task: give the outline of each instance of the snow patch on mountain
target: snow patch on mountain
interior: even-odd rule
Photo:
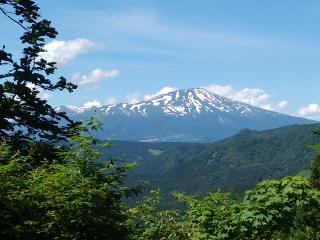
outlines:
[[[212,113],[218,111],[228,113],[239,113],[243,115],[254,114],[261,109],[247,104],[226,98],[213,93],[208,90],[201,88],[192,88],[194,89],[178,90],[154,97],[148,100],[132,104],[126,103],[114,104],[101,107],[93,107],[98,111],[100,110],[102,114],[108,115],[112,115],[119,111],[128,116],[135,115],[148,116],[148,112],[152,110],[157,110],[171,116],[178,116],[197,115],[205,113]],[[92,109],[89,107],[84,107],[66,106],[66,108],[72,112],[79,114],[83,113],[87,110]]]
[[[89,107],[60,106],[57,110],[66,112],[72,118],[76,120],[88,119],[94,112],[104,125],[104,130],[98,134],[103,139],[158,141],[205,142],[219,140],[237,133],[244,128],[249,128],[255,130],[260,130],[273,128],[287,125],[312,123],[312,121],[282,114],[252,106],[248,104],[226,98],[202,88],[192,88],[194,89],[178,90],[156,96],[149,99],[134,104],[126,103],[113,104],[101,107],[97,106]]]

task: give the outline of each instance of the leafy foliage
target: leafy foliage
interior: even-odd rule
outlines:
[[[316,151],[317,155],[313,161],[311,172],[311,181],[314,186],[320,190],[320,144],[315,144],[317,145],[313,145],[314,150]],[[315,132],[315,134],[320,135],[320,132]]]
[[[212,235],[216,234],[219,229],[220,223],[226,219],[231,217],[232,208],[237,205],[236,201],[232,200],[228,193],[219,192],[215,192],[206,194],[202,199],[197,199],[191,196],[187,196],[179,193],[174,194],[177,200],[187,204],[188,209],[186,213],[186,225],[189,225],[189,235],[192,236],[192,239],[210,239]]]
[[[272,239],[274,238],[291,239],[296,232],[302,232],[307,229],[316,236],[319,236],[320,216],[320,192],[315,190],[307,179],[299,177],[287,177],[281,180],[272,180],[264,181],[252,190],[247,192],[243,202],[240,206],[239,210],[235,212],[231,218],[223,222],[224,227],[220,230],[226,237],[223,239]]]
[[[58,163],[43,164],[36,168],[29,164],[31,156],[21,155],[18,151],[15,155],[6,143],[1,144],[1,156],[8,164],[0,164],[0,176],[2,180],[0,184],[0,233],[1,239],[127,239],[130,232],[125,222],[128,217],[128,210],[122,199],[138,193],[138,189],[124,188],[123,179],[127,170],[131,168],[133,164],[122,164],[116,159],[107,159],[100,161],[100,152],[97,148],[99,142],[90,135],[77,135],[72,138],[73,145],[67,150],[63,150],[60,154],[64,160],[64,164]],[[82,130],[93,130],[98,127],[95,123],[91,122],[88,129],[82,128]],[[105,145],[100,147],[109,147]]]
[[[186,226],[182,223],[178,213],[176,210],[160,210],[159,206],[161,194],[159,189],[151,192],[151,196],[145,198],[143,202],[139,203],[136,207],[130,209],[130,218],[128,222],[129,226],[134,230],[131,238],[135,240],[177,240],[182,240],[187,239],[190,234],[187,230]]]
[[[252,190],[247,192],[242,202],[238,202],[232,199],[229,194],[220,192],[210,193],[206,194],[203,198],[196,198],[176,193],[175,196],[179,201],[186,203],[188,208],[184,214],[177,215],[180,211],[173,210],[161,211],[157,211],[151,197],[143,204],[138,206],[140,219],[144,223],[136,226],[143,229],[136,231],[138,239],[171,239],[167,236],[175,236],[173,239],[181,239],[203,240],[210,239],[215,240],[232,239],[236,240],[251,239],[263,240],[268,239],[314,239],[320,239],[320,192],[312,186],[308,179],[298,176],[296,177],[289,177],[279,180],[271,180],[265,181],[259,184]],[[174,218],[166,216],[169,222],[162,221],[165,212],[173,214]],[[155,234],[150,238],[146,238],[140,237],[147,233]],[[181,234],[182,238],[176,236],[176,234]],[[159,232],[164,234],[168,235],[159,235]],[[171,224],[169,229],[167,224]]]

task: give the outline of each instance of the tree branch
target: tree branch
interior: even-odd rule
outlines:
[[[7,17],[11,20],[16,23],[25,30],[28,31],[29,31],[26,27],[21,24],[21,23],[10,16],[7,11],[4,11],[6,10],[0,7],[0,11]]]

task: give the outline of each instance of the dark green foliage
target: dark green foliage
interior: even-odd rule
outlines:
[[[107,159],[98,162],[101,153],[97,150],[97,140],[88,135],[71,137],[75,147],[60,152],[60,157],[64,160],[64,164],[56,163],[45,164],[45,162],[37,168],[28,163],[33,162],[32,157],[21,155],[18,151],[15,155],[10,147],[4,143],[0,147],[0,157],[7,159],[7,164],[0,164],[0,239],[108,239],[112,240],[127,239],[131,231],[125,224],[128,218],[128,208],[123,202],[124,198],[137,194],[139,190],[124,187],[123,180],[125,173],[134,165],[130,164],[122,164],[116,159]],[[93,122],[88,125],[93,129],[97,127]],[[100,149],[108,145],[100,146]]]
[[[149,203],[150,199],[145,202],[145,207],[143,204],[137,207],[144,215],[138,215],[143,224],[136,226],[141,229],[136,231],[137,239],[170,239],[172,238],[156,235],[152,238],[140,238],[141,234],[150,233],[164,233],[168,236],[180,236],[172,239],[213,240],[251,240],[285,239],[296,240],[316,240],[320,239],[320,193],[317,189],[313,188],[309,180],[303,177],[298,176],[296,177],[287,177],[281,180],[271,180],[265,181],[259,184],[252,190],[246,193],[245,197],[242,201],[238,202],[232,199],[229,194],[220,192],[210,193],[201,198],[196,198],[175,193],[175,197],[180,201],[186,203],[188,208],[185,213],[179,214],[181,212],[175,210],[165,211],[157,211],[157,207]],[[173,214],[174,218],[167,217],[169,222],[161,221],[163,213],[169,213]],[[170,222],[170,228],[167,227]]]
[[[13,55],[5,49],[5,43],[0,52],[0,77],[1,81],[0,86],[0,139],[10,140],[16,148],[21,149],[25,142],[31,140],[50,142],[54,142],[65,139],[69,129],[75,123],[68,118],[65,113],[56,112],[45,100],[39,97],[39,92],[43,90],[49,91],[60,90],[67,90],[71,92],[77,87],[68,82],[62,77],[55,81],[50,80],[49,76],[53,74],[56,70],[55,63],[46,61],[38,56],[43,50],[46,39],[55,38],[57,34],[56,30],[50,25],[50,21],[41,18],[38,7],[33,0],[23,0],[19,1],[11,0],[4,0],[0,2],[0,12],[5,16],[12,20],[14,24],[21,28],[23,32],[20,38],[23,48],[20,59],[15,59]],[[57,124],[63,120],[66,124],[62,126]]]
[[[314,160],[312,167],[311,176],[311,180],[313,185],[320,190],[320,155],[318,152],[318,154]]]
[[[316,144],[318,145],[313,145],[314,150],[316,151],[317,155],[313,161],[311,172],[311,181],[314,187],[318,188],[320,191],[320,144]],[[319,137],[320,133],[320,132],[315,132]]]
[[[246,130],[234,136],[224,140],[210,144],[196,144],[180,143],[180,145],[164,145],[164,143],[127,143],[117,142],[115,148],[115,153],[129,153],[123,157],[132,160],[138,155],[144,158],[139,160],[140,165],[132,170],[128,176],[128,182],[138,182],[144,180],[149,181],[149,190],[160,187],[164,194],[164,201],[165,205],[174,205],[176,202],[170,197],[170,193],[174,191],[180,191],[190,194],[201,194],[221,189],[228,191],[230,190],[239,197],[242,197],[245,191],[250,189],[263,180],[276,178],[277,179],[290,175],[295,175],[303,170],[310,169],[311,162],[315,155],[310,145],[319,142],[319,137],[315,136],[312,132],[320,128],[319,124],[314,124],[310,125],[297,125],[262,131],[254,131]],[[148,148],[157,149],[164,151],[160,156],[153,156],[148,152]]]
[[[152,196],[130,209],[123,203],[122,199],[139,192],[135,189],[130,189],[123,186],[123,179],[126,171],[135,164],[126,164],[122,165],[115,159],[107,159],[100,162],[102,146],[97,147],[97,141],[89,135],[77,135],[71,138],[75,144],[71,144],[69,150],[64,150],[59,155],[64,164],[43,162],[41,166],[36,168],[31,164],[35,155],[23,155],[13,152],[7,144],[3,143],[0,149],[0,157],[6,161],[0,167],[0,233],[1,239],[122,239],[151,240],[155,239],[164,240],[193,240],[254,239],[261,240],[268,239],[315,240],[320,239],[320,192],[304,177],[287,177],[281,180],[269,180],[257,185],[253,190],[247,192],[242,201],[236,201],[229,194],[221,192],[208,193],[202,198],[194,197],[176,193],[174,198],[187,205],[186,211],[177,210],[163,210],[159,207],[160,191],[154,191]],[[98,129],[99,125],[91,121],[88,128],[81,128],[80,130]]]
[[[46,40],[57,36],[56,30],[50,26],[50,21],[41,18],[38,7],[33,0],[0,0],[0,12],[18,25],[23,32],[20,38],[22,48],[22,52],[17,59],[3,46],[0,52],[0,71],[0,136],[1,140],[0,153],[0,239],[127,239],[131,231],[125,223],[128,217],[128,207],[123,203],[123,199],[138,193],[138,189],[125,188],[122,182],[126,172],[134,164],[122,164],[116,159],[101,159],[101,153],[97,150],[109,145],[100,145],[90,134],[78,135],[82,131],[98,130],[99,126],[94,121],[90,121],[88,127],[81,127],[69,119],[65,113],[57,112],[43,99],[38,95],[42,91],[67,90],[71,93],[77,86],[67,82],[63,76],[56,80],[49,79],[56,69],[55,63],[45,61],[41,56]],[[67,145],[63,147],[53,144],[66,139],[71,136]]]
[[[220,232],[225,235],[225,239],[271,239],[275,238],[288,239],[292,239],[297,232],[302,232],[308,230],[311,235],[319,237],[320,215],[320,192],[313,188],[310,182],[306,179],[302,177],[287,177],[281,180],[271,180],[260,183],[252,190],[246,193],[243,203],[240,204],[238,209],[230,219],[226,219],[222,224],[225,225]],[[317,238],[308,238],[312,240]]]
[[[130,218],[127,224],[133,229],[131,239],[136,240],[182,240],[187,239],[190,233],[180,217],[178,211],[174,210],[160,210],[159,206],[161,194],[159,189],[155,191],[151,191],[151,196],[146,198],[136,206],[130,209]]]
[[[222,222],[231,217],[233,209],[237,206],[237,202],[231,199],[229,193],[217,192],[212,193],[207,193],[203,198],[199,199],[195,198],[191,196],[187,196],[179,193],[174,194],[177,200],[181,202],[186,204],[188,208],[185,215],[185,223],[188,227],[188,235],[194,239],[209,239],[217,233]]]

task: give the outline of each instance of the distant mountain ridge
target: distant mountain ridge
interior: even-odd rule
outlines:
[[[209,142],[219,140],[237,133],[244,128],[249,128],[255,130],[261,130],[275,128],[287,125],[315,123],[314,121],[265,110],[248,104],[226,98],[202,88],[192,88],[194,89],[179,90],[157,96],[149,100],[133,104],[124,103],[109,105],[97,108],[71,107],[59,107],[59,111],[67,112],[70,117],[76,120],[87,119],[94,113],[104,125],[104,131],[98,134],[101,139],[109,139],[139,141],[157,141],[162,142],[166,141],[179,142]]]

